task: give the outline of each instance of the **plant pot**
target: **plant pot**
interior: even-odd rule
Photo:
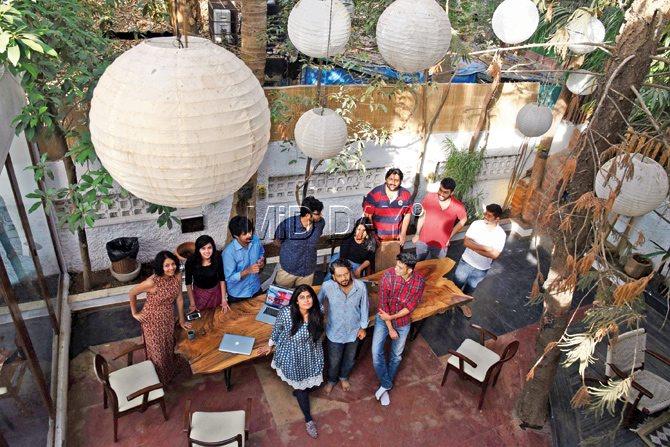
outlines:
[[[133,258],[125,258],[118,261],[113,261],[111,269],[115,272],[121,274],[127,274],[135,271],[137,267],[137,260]]]
[[[185,242],[178,245],[174,253],[183,264],[195,251],[195,242]]]
[[[137,263],[136,269],[134,271],[127,273],[118,273],[114,271],[113,267],[110,267],[110,272],[113,277],[118,281],[123,282],[128,282],[134,280],[139,275],[141,268],[141,264]]]
[[[643,257],[639,254],[634,254],[628,257],[624,266],[624,271],[630,278],[638,279],[648,275],[652,272],[653,266],[652,262],[648,259]]]

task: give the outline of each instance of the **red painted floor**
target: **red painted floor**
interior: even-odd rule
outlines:
[[[348,393],[337,387],[329,397],[320,390],[312,395],[312,411],[319,430],[319,440],[313,440],[306,435],[301,414],[288,386],[280,381],[269,366],[269,357],[233,369],[233,389],[227,393],[222,374],[177,380],[167,391],[168,421],[164,421],[158,407],[152,407],[143,414],[135,413],[119,420],[119,443],[113,444],[111,411],[102,409],[101,388],[92,370],[93,352],[99,352],[109,359],[130,342],[126,341],[92,348],[72,360],[69,397],[68,446],[187,446],[186,437],[182,431],[183,415],[186,401],[191,398],[193,410],[223,411],[244,408],[247,396],[253,398],[252,414],[249,422],[249,446],[386,446],[547,446],[551,444],[549,432],[523,432],[512,418],[513,406],[531,362],[536,326],[529,326],[499,338],[491,347],[498,352],[512,339],[521,340],[521,346],[517,356],[504,367],[496,387],[489,390],[481,413],[476,408],[479,390],[475,385],[462,381],[452,372],[444,387],[439,387],[447,357],[437,358],[421,337],[408,345],[391,397],[391,406],[384,408],[372,396],[378,384],[371,363],[369,349],[363,354],[351,376],[352,388]],[[113,369],[124,365],[119,361],[113,363]]]

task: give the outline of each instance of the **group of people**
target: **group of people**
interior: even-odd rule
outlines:
[[[317,245],[324,231],[323,203],[310,195],[303,200],[299,214],[285,219],[277,226],[273,242],[279,246],[279,261],[274,282],[278,286],[294,290],[290,302],[278,315],[265,354],[275,351],[271,365],[282,380],[290,384],[305,418],[307,434],[317,437],[317,427],[310,414],[309,393],[322,384],[325,362],[323,342],[325,338],[328,361],[326,393],[330,393],[338,382],[345,391],[351,388],[349,376],[354,365],[358,344],[366,335],[369,315],[368,284],[358,279],[374,271],[383,271],[378,286],[378,303],[372,338],[373,365],[380,383],[374,397],[384,406],[390,405],[390,394],[410,329],[411,314],[420,302],[425,285],[425,278],[415,270],[417,262],[429,258],[445,258],[452,237],[468,223],[465,207],[453,194],[456,185],[453,179],[443,178],[437,192],[426,194],[419,207],[412,207],[410,192],[401,186],[404,174],[394,167],[386,173],[385,182],[368,193],[363,202],[363,214],[330,263],[329,270],[318,293],[312,288],[317,262]],[[226,313],[231,303],[262,295],[260,273],[266,262],[264,249],[251,221],[244,216],[235,216],[227,225],[233,239],[218,255],[214,240],[205,234],[196,240],[194,253],[185,263],[185,280],[191,311],[220,307]],[[141,323],[148,357],[155,364],[161,383],[168,383],[174,376],[177,360],[174,351],[173,305],[176,300],[180,327],[190,330],[191,324],[186,321],[181,286],[180,262],[174,254],[164,250],[156,256],[153,275],[129,292],[132,316]],[[482,220],[473,221],[465,235],[465,250],[456,268],[454,280],[464,293],[471,294],[505,246],[505,231],[498,225],[502,212],[500,205],[489,204]],[[402,251],[413,210],[418,217],[416,234],[412,240],[416,249],[416,255]],[[137,308],[137,295],[147,292],[146,303],[140,312]],[[388,338],[390,342],[389,354],[384,351]]]

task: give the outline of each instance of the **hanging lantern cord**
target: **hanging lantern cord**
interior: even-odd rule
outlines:
[[[326,104],[326,96],[323,91],[325,89],[322,85],[322,80],[323,62],[320,58],[319,63],[317,77],[317,102],[320,108],[319,113],[321,115],[323,115],[323,110]],[[331,38],[333,5],[333,0],[330,0],[329,15],[328,33],[327,38],[326,59],[329,59],[329,54]]]

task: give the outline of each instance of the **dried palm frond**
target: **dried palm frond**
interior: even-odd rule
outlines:
[[[585,406],[590,403],[590,395],[586,386],[581,386],[571,399],[571,404],[572,408],[581,408]]]
[[[577,262],[576,267],[578,274],[583,275],[589,272],[592,266],[595,261],[597,250],[597,246],[592,246],[590,250],[585,254]]]
[[[653,275],[653,272],[652,274],[630,282],[628,282],[617,287],[614,292],[614,304],[617,306],[623,306],[629,303],[639,296],[640,296],[647,286]]]
[[[570,180],[576,170],[577,165],[577,161],[575,157],[568,157],[565,161],[563,168],[561,172],[561,177],[564,183]]]
[[[562,340],[558,345],[562,351],[566,353],[566,358],[563,362],[564,366],[568,367],[579,361],[579,374],[583,377],[585,371],[588,366],[595,361],[593,355],[596,345],[601,339],[592,334],[587,333],[569,334],[566,333]]]
[[[631,387],[632,377],[627,378],[622,380],[616,379],[610,379],[607,384],[602,387],[588,387],[589,392],[593,398],[589,408],[595,412],[597,417],[601,417],[605,409],[611,414],[613,415],[617,401],[624,400]]]
[[[599,200],[592,191],[590,191],[585,193],[575,201],[574,206],[574,210],[578,212],[579,211],[586,211],[600,205]]]

